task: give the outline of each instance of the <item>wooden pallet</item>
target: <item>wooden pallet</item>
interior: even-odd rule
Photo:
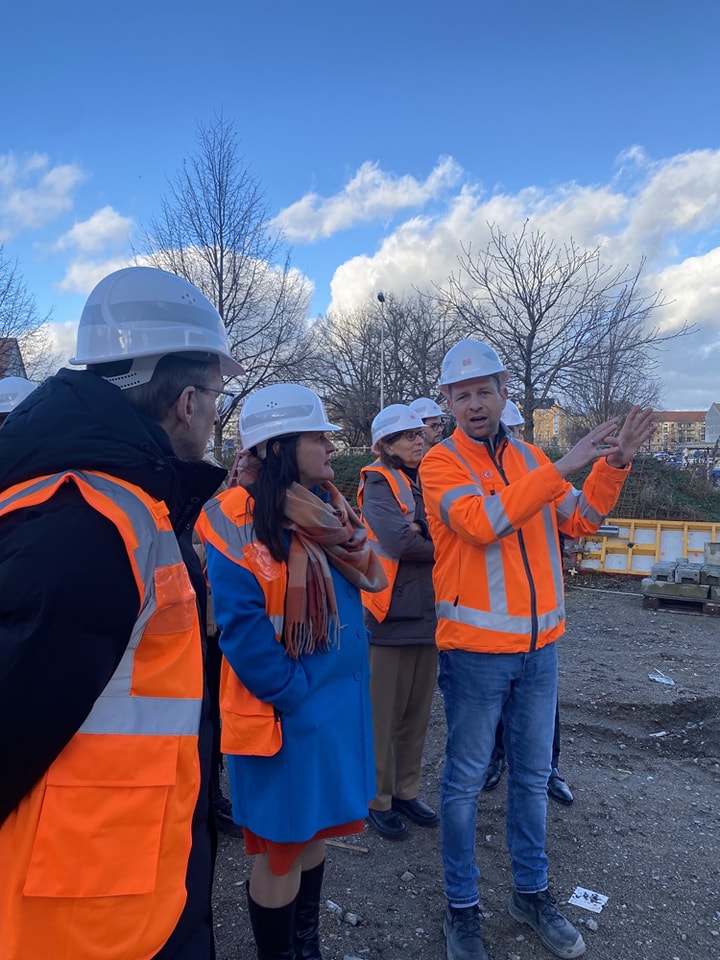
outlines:
[[[644,595],[642,603],[643,609],[655,610],[662,609],[667,609],[681,612],[698,613],[713,616],[720,616],[720,602],[713,600],[675,596]]]

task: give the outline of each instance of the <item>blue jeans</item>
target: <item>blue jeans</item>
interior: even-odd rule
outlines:
[[[474,653],[462,650],[440,651],[439,685],[443,693],[448,730],[440,806],[442,851],[446,895],[452,906],[469,906],[478,902],[477,884],[480,874],[474,858],[477,804],[494,747],[496,724],[503,718],[508,767],[508,788],[506,834],[515,888],[522,893],[533,893],[547,889],[547,858],[544,850],[547,800],[547,781],[550,773],[557,686],[557,654],[555,642],[531,653],[503,654]]]

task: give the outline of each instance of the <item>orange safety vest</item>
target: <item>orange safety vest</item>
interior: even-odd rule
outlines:
[[[365,481],[368,473],[373,472],[378,473],[386,479],[402,513],[406,516],[408,524],[413,522],[415,513],[415,500],[409,479],[402,471],[387,467],[378,460],[361,469],[357,500],[361,513],[362,519],[368,533],[368,540],[371,547],[378,557],[385,572],[388,583],[387,587],[377,593],[361,592],[363,606],[373,615],[378,622],[383,622],[389,609],[400,560],[383,548],[374,532],[362,513]]]
[[[282,640],[287,579],[287,566],[274,560],[267,547],[256,539],[249,505],[250,495],[243,487],[237,486],[222,492],[208,502],[203,510],[195,528],[203,541],[211,544],[228,559],[252,573],[264,593],[266,613],[272,622],[278,643]],[[271,756],[277,753],[282,745],[282,730],[280,721],[272,704],[259,700],[246,688],[223,656],[221,668],[220,709],[222,722],[221,737],[221,752],[234,755]]]
[[[0,827],[0,960],[145,960],[156,955],[174,931],[186,901],[185,879],[191,844],[191,822],[200,786],[198,737],[203,691],[202,649],[196,598],[164,503],[147,495],[142,489],[101,472],[68,471],[15,485],[0,493],[0,517],[48,501],[65,482],[75,485],[87,503],[115,525],[125,544],[141,601],[136,623],[120,663],[83,724],[42,777]]]
[[[564,479],[540,449],[518,440],[503,440],[494,457],[484,443],[473,441],[459,427],[448,439],[432,447],[420,465],[423,495],[435,550],[434,583],[438,623],[436,639],[439,648],[491,653],[529,652],[555,640],[564,632],[565,615],[563,574],[558,539],[558,526],[571,537],[594,532],[614,505],[628,471],[611,467],[604,458],[596,462],[581,492]]]

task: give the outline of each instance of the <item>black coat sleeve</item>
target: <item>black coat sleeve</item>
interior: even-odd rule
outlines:
[[[67,485],[45,504],[13,513],[0,521],[0,823],[5,819],[48,768],[82,724],[113,673],[127,645],[138,613],[140,599],[122,538],[113,524],[86,504],[78,491]]]

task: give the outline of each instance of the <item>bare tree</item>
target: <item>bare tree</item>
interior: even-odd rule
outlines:
[[[644,343],[638,344],[638,329],[632,318],[623,316],[622,298],[611,304],[615,311],[603,319],[606,331],[602,341],[602,348],[583,370],[575,371],[566,388],[564,404],[571,413],[572,426],[568,433],[568,442],[573,443],[593,427],[614,417],[623,418],[634,404],[657,407],[661,401],[662,383],[657,375],[658,357],[646,349]]]
[[[196,152],[184,160],[181,168],[168,184],[168,193],[161,199],[159,215],[151,220],[143,235],[143,255],[146,262],[184,277],[201,289],[216,306],[228,332],[231,351],[245,367],[247,373],[232,385],[242,397],[268,382],[301,379],[310,355],[311,342],[306,322],[310,290],[302,275],[291,267],[289,254],[283,250],[282,238],[270,228],[266,205],[259,181],[245,163],[238,146],[233,124],[220,115],[207,125],[198,127]],[[215,434],[216,454],[221,452],[223,430],[233,411],[227,411]]]
[[[492,344],[511,371],[515,396],[519,397],[526,424],[525,438],[533,440],[533,411],[555,393],[572,400],[573,390],[585,376],[592,373],[606,354],[614,350],[617,362],[607,369],[605,391],[609,395],[634,366],[639,382],[659,345],[692,331],[688,325],[671,334],[661,335],[659,329],[649,323],[654,312],[666,303],[660,292],[645,294],[639,289],[644,259],[633,272],[627,267],[617,270],[602,262],[599,246],[590,250],[581,249],[572,239],[560,245],[539,231],[531,232],[526,223],[519,235],[508,236],[496,225],[490,225],[490,242],[478,253],[463,245],[458,274],[450,277],[446,288],[438,291],[440,301],[478,337]]]
[[[407,403],[419,396],[438,397],[437,379],[445,347],[444,323],[431,299],[417,294],[406,297],[385,293],[382,305],[374,300],[352,311],[336,311],[316,321],[312,331],[317,343],[314,379],[321,388],[331,414],[344,426],[346,439],[351,446],[367,445],[370,440],[370,424],[380,408],[381,348],[383,344],[384,404]]]
[[[35,298],[28,290],[25,282],[19,271],[18,263],[6,257],[4,247],[0,245],[0,339],[16,339],[22,356],[27,378],[36,381],[44,379],[57,367],[57,363],[47,325],[51,318],[51,312],[43,316],[39,314]]]

